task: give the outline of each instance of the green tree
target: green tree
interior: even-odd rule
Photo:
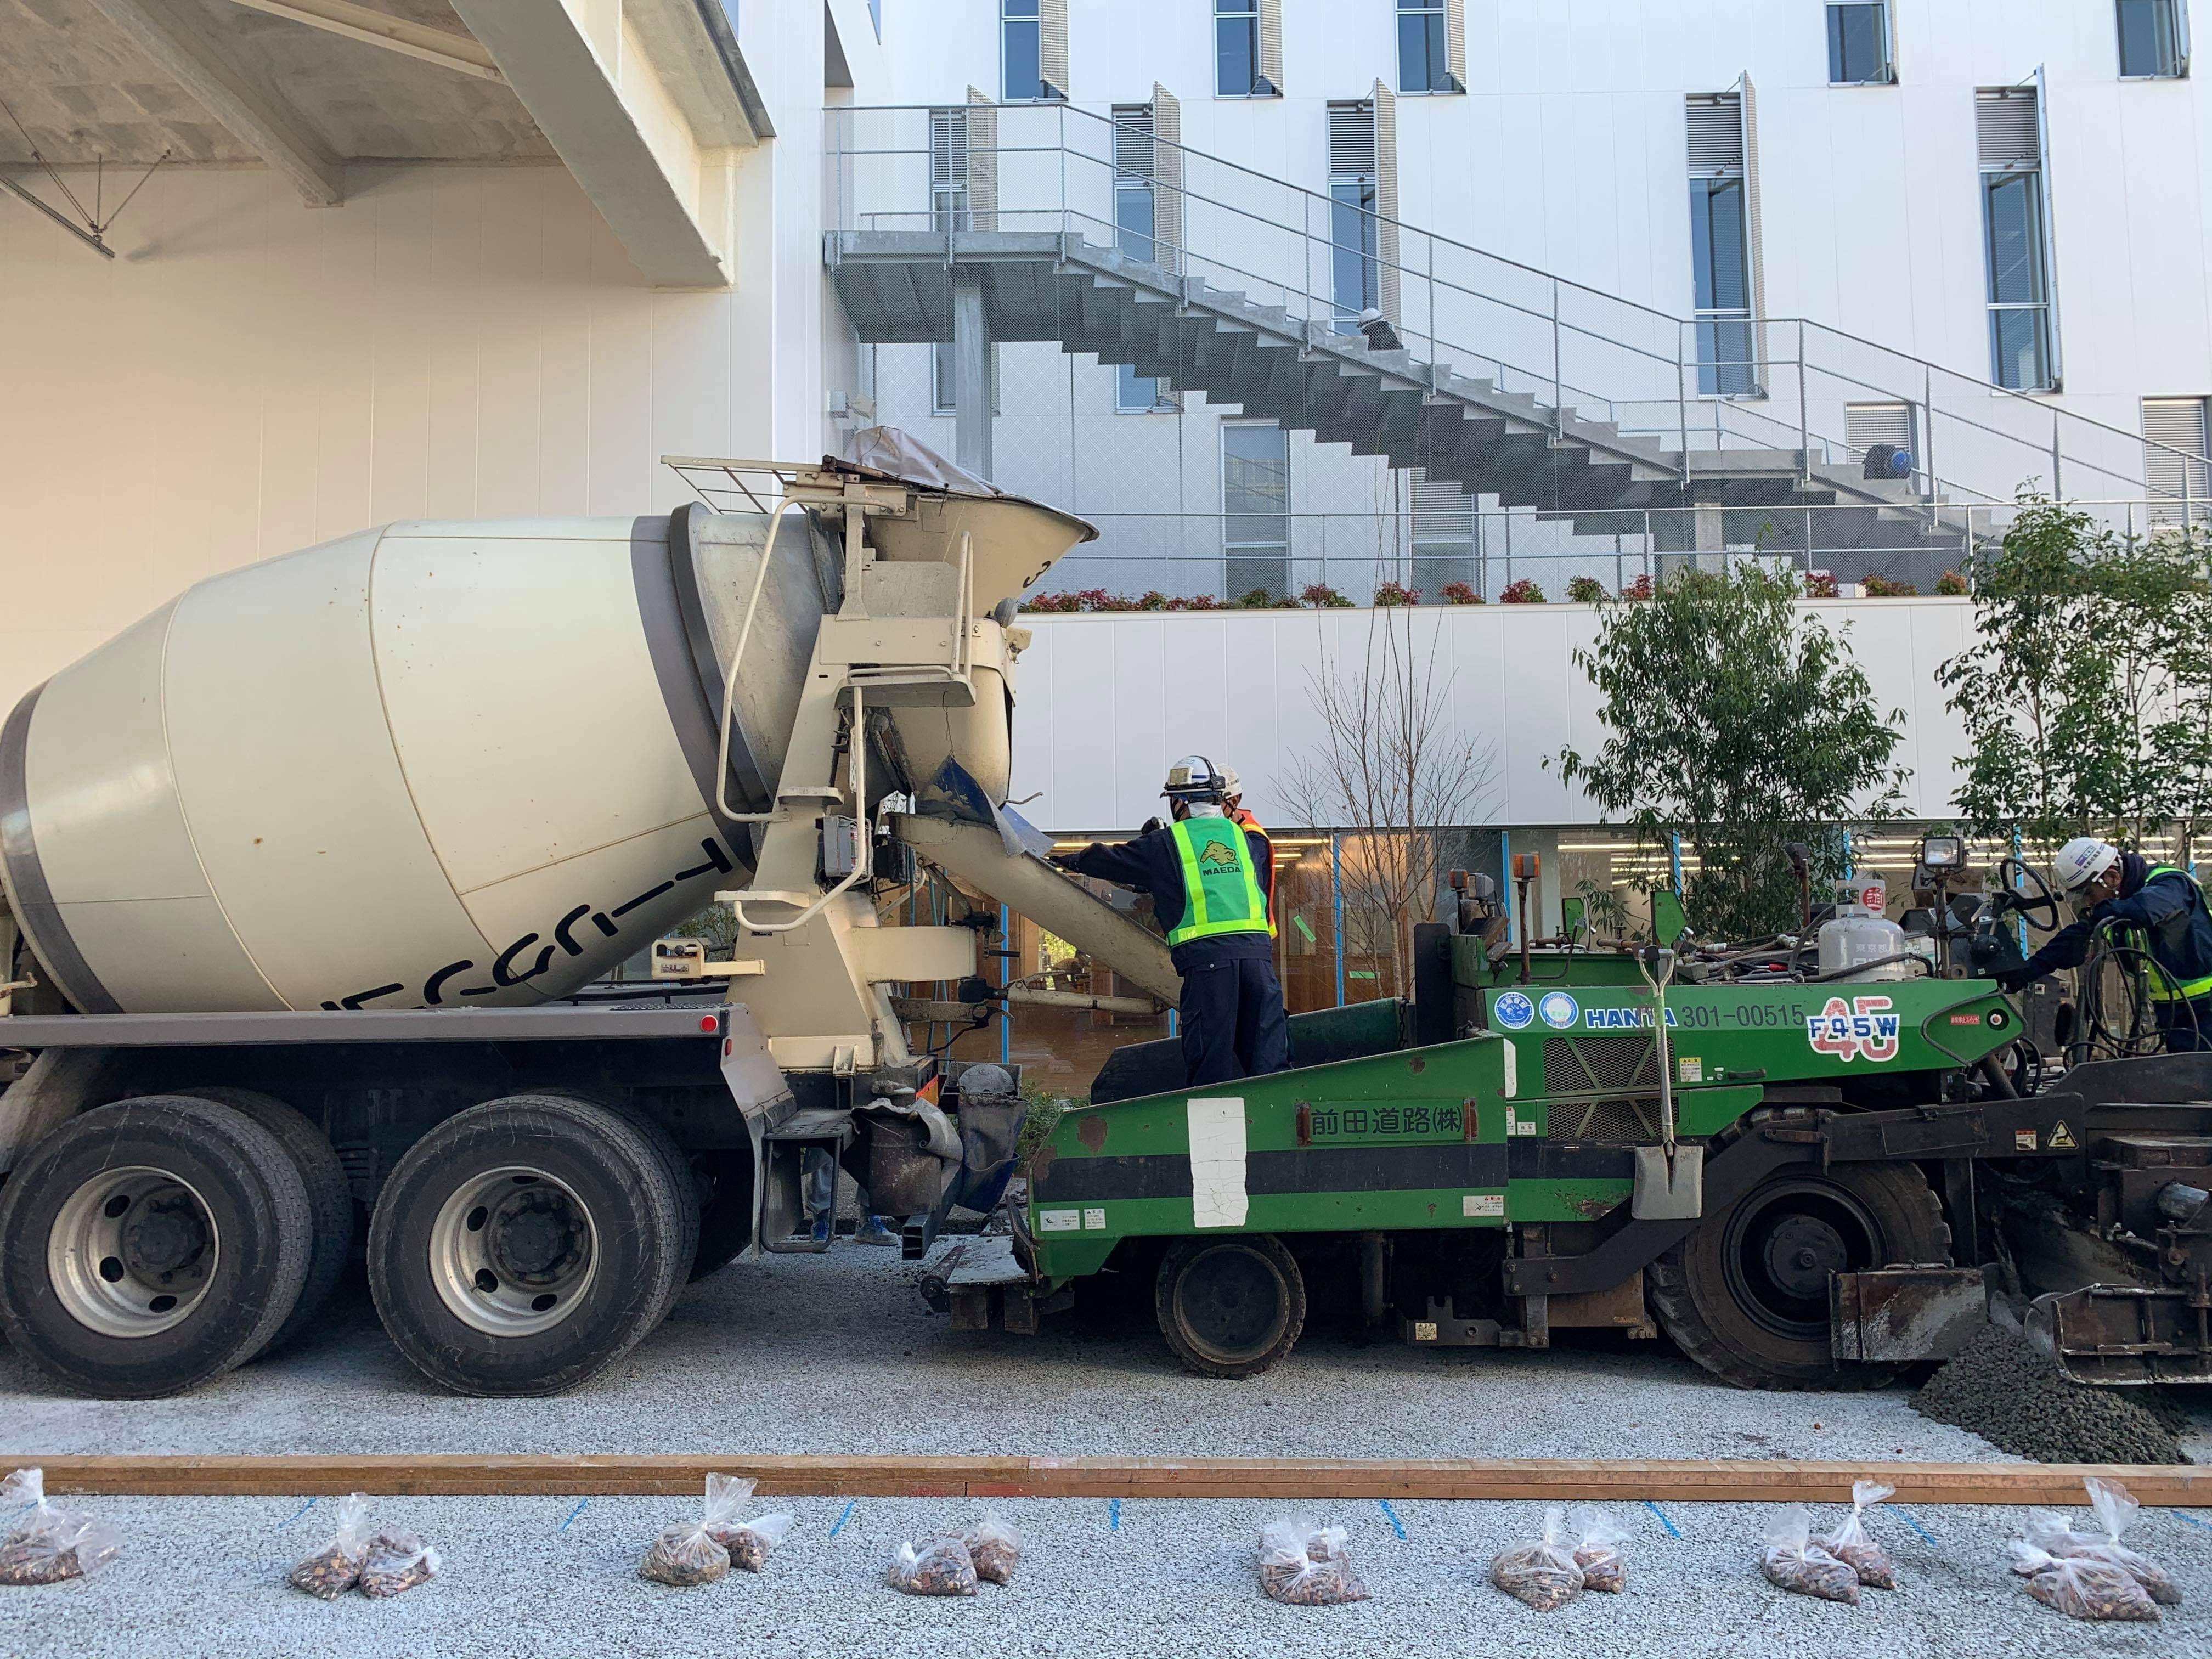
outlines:
[[[1978,550],[1971,561],[1976,641],[1936,669],[1951,710],[1961,717],[1970,745],[1955,800],[1971,830],[1992,836],[2017,832],[2039,848],[2091,831],[2136,843],[2172,824],[2190,838],[2212,801],[2212,611],[2202,545],[2186,531],[2141,538],[2121,535],[2075,507],[2028,494],[2003,538]]]
[[[1711,937],[1749,939],[1790,927],[1796,919],[1796,889],[1783,847],[1795,840],[1813,845],[1832,874],[1840,874],[1844,849],[1835,828],[1844,818],[1882,817],[1895,809],[1907,771],[1893,763],[1903,711],[1883,716],[1845,639],[1793,605],[1800,592],[1794,577],[1748,563],[1721,574],[1684,569],[1662,580],[1650,600],[1607,604],[1595,644],[1574,656],[1599,693],[1607,740],[1591,755],[1568,747],[1555,758],[1560,770],[1615,822],[1625,822],[1648,840],[1678,833],[1697,858],[1683,897],[1701,931]]]

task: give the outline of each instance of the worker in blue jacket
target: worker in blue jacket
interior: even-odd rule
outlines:
[[[1093,843],[1076,854],[1052,855],[1061,867],[1149,894],[1182,983],[1178,1020],[1188,1086],[1195,1087],[1282,1071],[1290,1065],[1286,1015],[1272,955],[1274,930],[1267,902],[1273,879],[1272,849],[1265,832],[1239,823],[1226,815],[1223,772],[1203,757],[1192,756],[1170,767],[1164,791],[1174,821],[1119,845]]]
[[[2055,883],[2076,905],[2081,918],[2058,932],[2020,969],[1996,976],[2000,989],[2014,991],[2051,972],[2080,965],[2087,957],[2094,930],[2112,923],[2118,942],[2140,951],[2147,959],[2148,994],[2167,1052],[2212,1051],[2212,913],[2198,884],[2185,870],[2170,865],[2152,865],[2139,854],[2122,851],[2095,837],[2077,837],[2063,846],[2051,867]]]

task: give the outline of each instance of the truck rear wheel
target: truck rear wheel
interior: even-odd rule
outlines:
[[[1895,1375],[1893,1368],[1869,1365],[1836,1366],[1831,1351],[1828,1275],[1898,1263],[1948,1262],[1952,1239],[1935,1194],[1915,1164],[1861,1163],[1779,1171],[1720,1215],[1709,1216],[1681,1243],[1661,1255],[1646,1271],[1650,1301],[1669,1336],[1699,1365],[1736,1386],[1773,1389],[1853,1389],[1881,1386]]]
[[[407,1152],[386,1184],[372,1218],[368,1260],[372,1293],[386,1328],[407,1358],[432,1379],[463,1394],[512,1396],[551,1394],[584,1381],[629,1349],[659,1323],[686,1267],[684,1203],[660,1148],[626,1115],[591,1102],[550,1095],[517,1095],[472,1108],[440,1124]]]
[[[1156,1311],[1161,1331],[1182,1366],[1198,1374],[1224,1378],[1247,1377],[1266,1370],[1288,1354],[1302,1331],[1307,1307],[1302,1273],[1288,1249],[1272,1235],[1182,1239],[1165,1252],[1156,1282]]]
[[[240,1364],[266,1346],[295,1308],[309,1271],[313,1233],[309,1195],[292,1159],[275,1135],[228,1105],[180,1096],[152,1096],[101,1107],[76,1117],[38,1143],[0,1192],[0,1327],[15,1349],[57,1381],[103,1398],[149,1398],[179,1393]]]
[[[249,1090],[222,1086],[194,1087],[179,1092],[230,1107],[253,1121],[279,1140],[301,1176],[309,1200],[312,1227],[311,1256],[305,1284],[294,1309],[262,1352],[270,1353],[283,1350],[320,1316],[350,1257],[356,1231],[353,1196],[346,1172],[326,1136],[300,1111],[272,1096]]]

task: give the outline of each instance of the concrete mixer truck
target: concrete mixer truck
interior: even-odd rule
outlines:
[[[890,988],[975,976],[978,936],[960,927],[879,927],[870,890],[912,847],[1170,1000],[1176,981],[1160,941],[1036,858],[1036,836],[1006,807],[1016,595],[1092,527],[963,475],[894,433],[870,451],[888,465],[673,462],[708,498],[671,514],[623,520],[392,524],[205,580],[25,696],[0,734],[1,1047],[36,1056],[0,1099],[0,1322],[17,1351],[68,1386],[118,1397],[177,1392],[289,1340],[313,1322],[355,1249],[358,1203],[375,1305],[400,1349],[434,1379],[471,1393],[545,1393],[589,1376],[653,1329],[681,1285],[748,1251],[812,1251],[800,1185],[810,1152],[851,1167],[919,1250],[953,1203],[990,1208],[1006,1180],[1021,1105],[1006,1072],[910,1052]],[[648,1000],[592,985],[720,897],[744,928],[737,958]]]

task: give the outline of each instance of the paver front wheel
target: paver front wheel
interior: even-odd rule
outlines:
[[[266,1345],[295,1309],[307,1276],[313,1241],[309,1194],[293,1161],[276,1136],[236,1109],[198,1098],[153,1095],[82,1113],[39,1142],[0,1191],[0,1328],[15,1350],[47,1375],[87,1393],[107,1398],[149,1398],[179,1393],[241,1363]]]
[[[372,1216],[368,1260],[372,1293],[387,1332],[412,1363],[434,1380],[463,1394],[510,1396],[551,1394],[584,1381],[629,1349],[659,1322],[688,1263],[683,1203],[660,1148],[624,1115],[592,1103],[550,1095],[519,1095],[479,1105],[446,1121],[415,1144],[393,1170]]]
[[[1699,1365],[1737,1386],[1777,1389],[1851,1389],[1881,1386],[1894,1376],[1894,1368],[1873,1365],[1836,1366],[1831,1353],[1828,1275],[1895,1264],[1948,1262],[1952,1241],[1935,1194],[1915,1164],[1866,1163],[1778,1171],[1721,1214],[1708,1216],[1683,1242],[1661,1255],[1646,1272],[1650,1300],[1668,1334]]]
[[[1231,1237],[1182,1239],[1166,1251],[1156,1282],[1156,1310],[1161,1330],[1183,1367],[1202,1375],[1227,1378],[1246,1377],[1265,1371],[1290,1352],[1302,1331],[1307,1307],[1302,1273],[1288,1249],[1272,1235],[1242,1235]]]

